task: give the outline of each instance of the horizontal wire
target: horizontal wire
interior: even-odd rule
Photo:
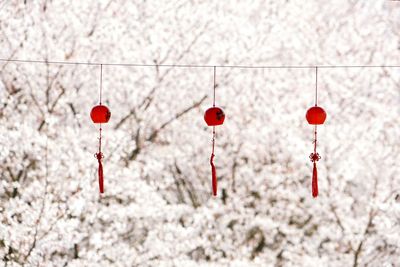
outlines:
[[[0,61],[4,62],[27,63],[49,64],[68,65],[72,65],[107,66],[114,66],[137,67],[164,67],[187,68],[212,68],[216,67],[221,68],[229,68],[252,69],[298,69],[323,68],[400,68],[400,65],[262,65],[258,66],[248,65],[229,65],[189,64],[151,64],[129,63],[105,63],[99,62],[59,61],[36,60],[16,59],[8,59],[0,58]]]

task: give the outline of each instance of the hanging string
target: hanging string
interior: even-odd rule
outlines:
[[[318,66],[316,66],[315,69],[315,106],[317,106],[318,100]]]
[[[100,64],[100,83],[99,98],[99,103],[101,106],[102,102],[102,76],[103,64]]]
[[[316,65],[315,70],[315,106],[317,106],[318,102],[318,68]],[[317,141],[317,125],[315,125],[314,130],[314,153],[316,153]]]
[[[213,107],[215,107],[215,97],[216,85],[217,87],[216,82],[216,66],[214,66],[213,71],[214,69],[213,82]]]
[[[317,125],[315,125],[314,128],[314,142],[313,140],[314,146],[314,153],[316,153],[317,143]]]
[[[216,87],[217,87],[216,80],[216,66],[214,66],[213,71],[214,69],[213,78],[213,107],[215,107],[215,103]],[[214,155],[214,147],[216,134],[215,130],[215,126],[213,126],[213,131],[212,148],[212,155]]]
[[[214,66],[213,71],[214,71],[213,74],[213,107],[215,107],[215,102],[216,86],[217,86],[216,83],[216,66]],[[212,155],[214,154],[214,150],[215,136],[216,135],[215,130],[215,126],[213,126],[213,130],[212,147]]]
[[[103,66],[104,65],[100,64],[100,79],[99,96],[99,103],[101,106],[102,102],[102,78],[103,74],[102,73]],[[100,122],[99,127],[99,154],[101,154],[101,142],[102,134],[101,136],[102,130],[102,125]]]

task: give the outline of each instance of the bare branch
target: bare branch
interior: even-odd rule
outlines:
[[[205,95],[207,96],[203,96],[203,98],[193,104],[182,111],[176,114],[175,115],[175,116],[162,124],[159,128],[155,129],[152,133],[146,140],[152,142],[155,140],[159,133],[161,131],[174,121],[178,119],[193,109],[196,108],[202,104],[205,99],[209,96]]]

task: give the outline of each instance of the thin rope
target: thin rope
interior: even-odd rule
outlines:
[[[215,107],[216,90],[216,66],[214,66],[213,71],[213,107]],[[214,155],[215,138],[216,136],[215,126],[213,126],[213,130],[212,145],[212,155]]]
[[[104,65],[100,64],[100,83],[99,98],[99,102],[101,106],[102,103],[102,75],[103,77],[102,72],[103,66]]]
[[[215,107],[215,99],[216,83],[216,66],[214,66],[214,74],[213,78],[214,76],[213,89],[213,107]]]
[[[213,107],[215,107],[216,85],[216,66],[214,66],[213,71]],[[213,126],[212,139],[212,155],[214,155],[215,139],[216,135],[215,126]]]
[[[317,125],[315,125],[314,130],[314,154],[316,154],[317,142]]]
[[[315,106],[317,106],[318,102],[318,66],[316,66],[315,69]],[[315,125],[314,130],[314,154],[316,154],[317,140],[317,125]]]
[[[315,70],[315,106],[317,106],[318,100],[318,68],[316,65]]]
[[[102,153],[101,151],[101,147],[102,141],[101,143],[102,139],[102,128],[100,123],[99,134],[99,153],[101,154]]]
[[[400,65],[316,65],[262,65],[258,66],[248,65],[218,65],[196,64],[151,64],[129,63],[106,63],[94,62],[72,61],[37,60],[19,59],[10,59],[0,58],[0,61],[5,62],[28,63],[48,64],[67,65],[87,65],[98,66],[102,65],[107,66],[114,66],[137,67],[164,67],[187,68],[212,68],[216,67],[221,68],[228,68],[251,69],[312,69],[317,67],[320,68],[400,68]]]
[[[213,130],[212,145],[212,155],[214,155],[214,150],[216,135],[215,126],[213,126]]]
[[[103,69],[103,64],[100,64],[100,80],[99,97],[99,103],[101,106],[102,102],[102,87]],[[100,158],[102,155],[101,149],[102,139],[102,125],[100,122],[99,127],[99,152]]]

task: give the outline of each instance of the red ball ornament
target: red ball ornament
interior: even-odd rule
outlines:
[[[111,116],[111,113],[109,109],[105,106],[100,104],[92,108],[90,115],[91,118],[94,123],[107,123],[109,120]]]
[[[307,110],[306,117],[307,120],[309,124],[316,125],[320,125],[324,123],[326,119],[326,113],[323,108],[317,106],[313,106]]]
[[[222,125],[224,121],[225,117],[225,115],[222,109],[218,107],[212,107],[208,109],[207,109],[204,115],[204,119],[208,126],[213,126]]]

